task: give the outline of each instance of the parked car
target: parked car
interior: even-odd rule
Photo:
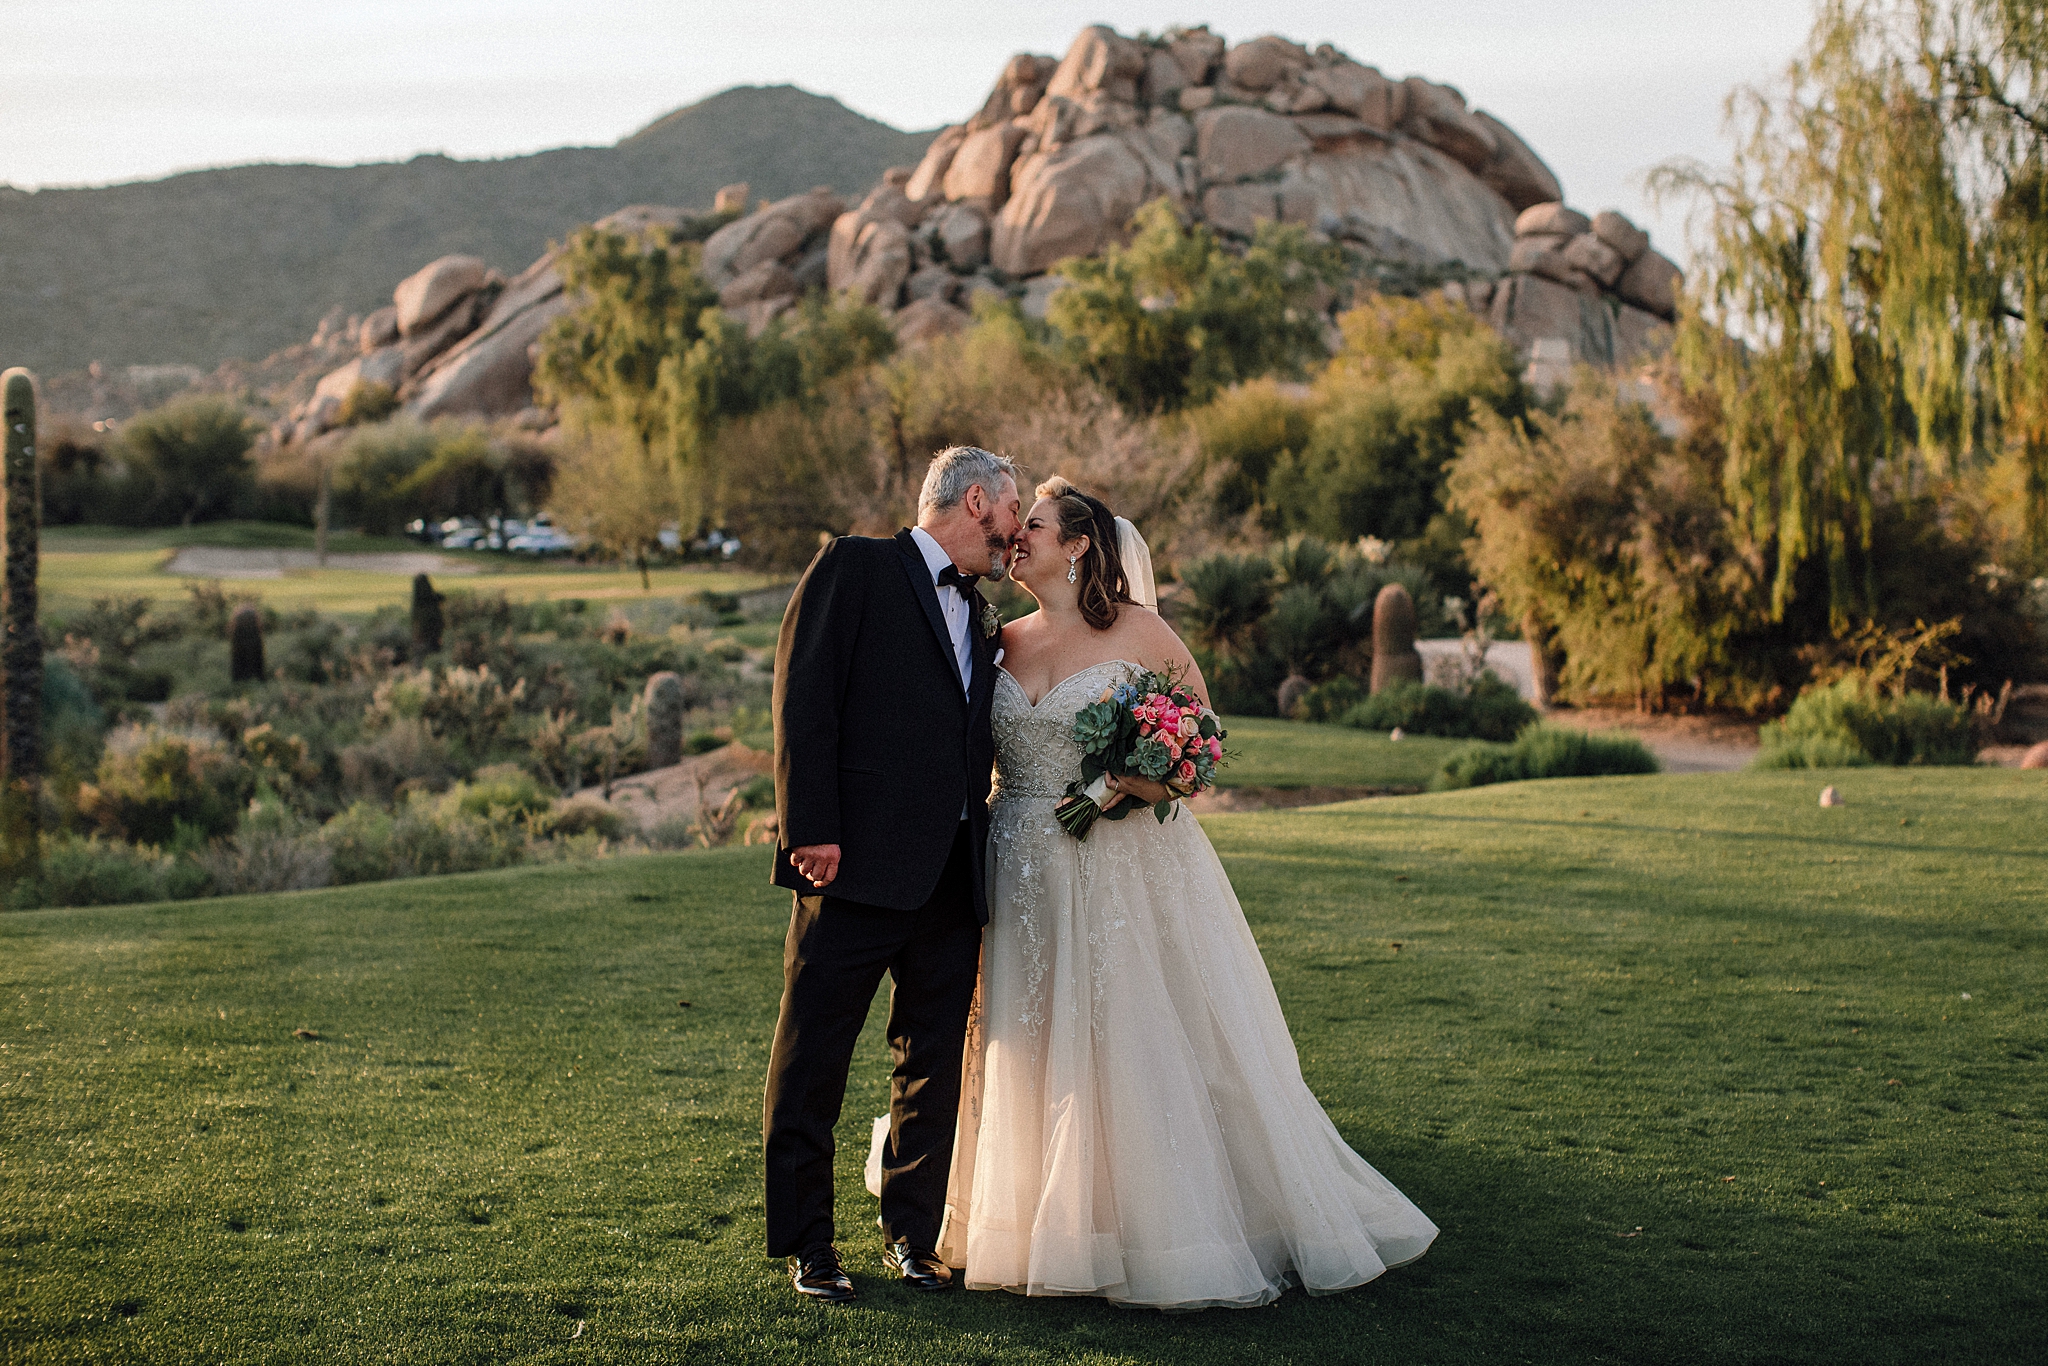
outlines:
[[[691,552],[702,555],[716,555],[729,560],[737,555],[743,547],[739,539],[730,536],[722,529],[709,531],[705,537],[690,544]]]
[[[505,548],[511,552],[539,555],[559,554],[573,552],[578,546],[577,540],[550,525],[537,526],[511,538],[505,542]]]

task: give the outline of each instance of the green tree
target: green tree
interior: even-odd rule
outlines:
[[[1201,445],[1204,466],[1213,478],[1216,509],[1227,515],[1240,515],[1258,508],[1264,502],[1268,477],[1277,463],[1303,450],[1308,443],[1314,410],[1305,397],[1292,393],[1270,378],[1251,381],[1227,390],[1186,415]]]
[[[641,442],[631,432],[614,427],[597,426],[571,430],[566,436],[551,504],[561,527],[588,538],[599,548],[636,564],[645,588],[650,587],[648,555],[658,553],[660,532],[671,524],[687,530],[697,525],[703,511],[672,460]]]
[[[1083,367],[1127,408],[1144,413],[1202,404],[1230,385],[1270,373],[1293,375],[1324,354],[1323,319],[1314,302],[1343,279],[1346,270],[1341,248],[1313,242],[1301,228],[1265,223],[1243,257],[1232,254],[1205,225],[1184,226],[1170,201],[1162,199],[1142,207],[1133,220],[1134,236],[1127,246],[1114,246],[1099,257],[1074,257],[1056,268],[1074,283],[1053,297],[1047,321],[1069,339]]]
[[[1680,164],[1663,168],[1652,183],[1665,196],[1694,196],[1704,207],[1705,234],[1677,348],[1689,380],[1716,393],[1726,415],[1729,487],[1736,515],[1771,567],[1769,613],[1780,619],[1790,610],[1809,564],[1836,630],[1885,612],[1875,526],[1882,497],[2002,457],[2023,467],[2025,516],[2036,555],[2048,546],[2048,123],[2048,11],[2020,0],[1823,0],[1807,47],[1775,97],[1743,90],[1728,105],[1738,140],[1732,165],[1722,174]]]
[[[154,482],[157,518],[185,524],[232,515],[254,485],[249,452],[255,441],[255,428],[241,408],[216,396],[184,398],[137,416],[122,429],[122,444],[131,462]]]
[[[1470,577],[1459,546],[1469,529],[1444,500],[1444,474],[1470,424],[1481,414],[1513,418],[1527,410],[1528,398],[1513,348],[1465,308],[1435,295],[1421,300],[1378,295],[1339,318],[1345,344],[1317,379],[1307,404],[1313,416],[1303,444],[1275,461],[1264,494],[1269,528],[1280,533],[1304,531],[1341,543],[1367,535],[1400,546],[1399,559],[1422,567],[1439,593],[1464,594]]]
[[[816,402],[831,378],[885,357],[895,346],[894,332],[871,307],[815,295],[755,336],[718,306],[717,294],[697,271],[698,248],[657,233],[637,238],[585,228],[563,251],[560,270],[579,306],[543,336],[535,377],[536,394],[561,408],[576,429],[588,435],[609,429],[674,463],[682,499],[715,508],[719,479],[712,442],[724,421],[785,401]]]

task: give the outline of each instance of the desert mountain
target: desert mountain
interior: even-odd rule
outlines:
[[[98,188],[0,192],[0,359],[50,372],[107,364],[193,363],[207,368],[229,357],[260,357],[304,339],[331,308],[367,314],[388,300],[400,267],[448,254],[471,255],[511,276],[578,225],[632,203],[709,205],[719,186],[743,180],[768,199],[828,185],[856,192],[893,165],[918,163],[933,135],[903,132],[794,87],[737,87],[665,116],[611,147],[561,149],[501,160],[461,161],[430,154],[406,162],[355,166],[253,165],[180,174],[162,180]]]

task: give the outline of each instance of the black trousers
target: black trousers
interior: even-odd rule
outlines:
[[[764,1111],[767,1254],[795,1255],[834,1241],[834,1124],[839,1120],[852,1053],[884,972],[893,977],[887,1031],[894,1063],[890,1101],[891,1133],[884,1157],[880,1210],[885,1240],[906,1239],[921,1251],[935,1248],[942,1220],[959,1104],[963,1044],[978,969],[981,931],[972,905],[968,822],[963,821],[933,897],[915,911],[895,911],[823,895],[797,896],[785,947],[785,986],[769,1064]]]

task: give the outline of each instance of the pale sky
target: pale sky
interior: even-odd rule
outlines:
[[[1713,6],[1630,0],[1293,0],[1156,3],[987,0],[803,3],[719,0],[353,0],[345,5],[236,0],[5,0],[0,81],[0,181],[23,187],[106,183],[250,161],[346,163],[404,159],[423,151],[489,158],[566,145],[608,144],[670,110],[736,84],[794,83],[906,130],[959,121],[975,110],[1012,52],[1062,52],[1081,26],[1103,21],[1126,33],[1203,21],[1233,41],[1271,31],[1311,44],[1326,40],[1397,78],[1414,73],[1452,85],[1515,128],[1558,173],[1575,208],[1622,208],[1654,227],[1665,250],[1678,254],[1680,221],[1649,214],[1640,189],[1643,172],[1673,155],[1723,162],[1722,101],[1735,84],[1771,80],[1803,40],[1812,10],[1806,0],[1722,0]]]

